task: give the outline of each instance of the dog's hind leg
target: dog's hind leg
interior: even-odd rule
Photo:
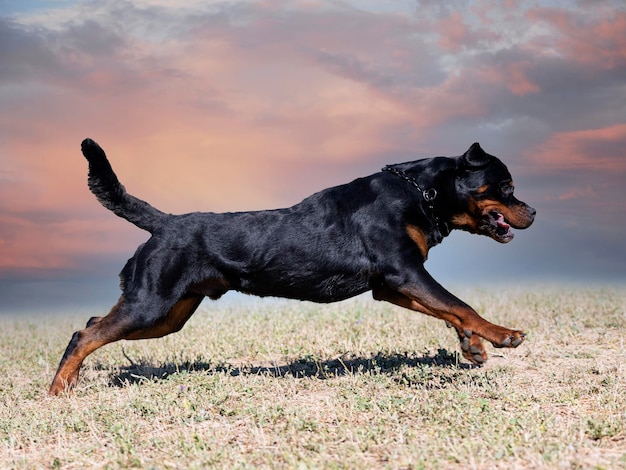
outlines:
[[[167,315],[161,318],[153,324],[146,327],[134,330],[123,338],[129,340],[148,339],[161,337],[180,330],[195,311],[200,304],[204,297],[203,295],[189,293],[184,296],[168,311]]]
[[[85,329],[75,332],[66,349],[49,390],[49,395],[59,395],[75,386],[78,380],[80,368],[85,358],[99,348],[109,343],[124,339],[143,339],[160,337],[180,330],[202,301],[203,296],[198,294],[189,294],[184,296],[167,311],[165,315],[144,316],[139,310],[139,306],[127,301],[123,295],[107,316],[101,318],[97,317],[90,319]]]

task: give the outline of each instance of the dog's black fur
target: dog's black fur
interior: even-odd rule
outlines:
[[[474,363],[483,363],[487,357],[481,337],[500,347],[515,347],[524,340],[524,333],[491,324],[433,280],[423,266],[429,251],[454,229],[487,235],[504,244],[514,237],[509,227],[526,228],[534,221],[535,210],[514,197],[511,177],[506,167],[499,159],[484,152],[476,142],[461,157],[435,157],[386,167],[382,172],[316,193],[291,208],[255,212],[166,214],[127,193],[116,177],[102,149],[91,139],[82,142],[82,151],[89,163],[89,187],[104,206],[153,235],[146,243],[140,246],[121,272],[122,297],[108,316],[91,318],[84,330],[75,333],[64,355],[50,390],[50,394],[58,394],[76,383],[83,359],[95,349],[116,340],[159,337],[180,330],[205,296],[217,299],[230,289],[259,296],[277,296],[325,303],[339,301],[372,289],[374,298],[387,301],[443,319],[457,330],[464,356]]]

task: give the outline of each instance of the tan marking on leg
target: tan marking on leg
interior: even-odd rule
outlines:
[[[119,316],[119,309],[124,301],[123,295],[107,316],[93,322],[86,328],[75,333],[64,354],[49,390],[49,395],[59,395],[72,389],[78,380],[80,368],[85,358],[94,351],[108,343],[122,339],[124,324],[124,317]]]
[[[476,353],[481,357],[472,358],[472,353],[465,356],[473,362],[480,363],[486,361],[487,356],[478,339],[471,340],[472,336],[482,337],[497,347],[516,347],[524,341],[526,335],[522,331],[509,329],[492,323],[484,319],[469,306],[451,306],[445,309],[431,307],[425,302],[414,299],[407,294],[396,291],[385,285],[373,288],[373,295],[376,300],[384,300],[405,308],[421,312],[445,321],[456,329],[462,342],[466,337],[469,341],[466,348],[468,353],[473,345]]]
[[[169,311],[167,315],[158,321],[151,327],[135,331],[124,337],[124,339],[131,340],[157,338],[179,331],[195,311],[205,296],[197,294],[189,294],[177,302]]]
[[[129,317],[120,315],[119,309],[124,300],[123,296],[107,316],[93,322],[85,329],[75,333],[76,337],[73,337],[69,344],[49,390],[49,395],[59,395],[72,389],[78,380],[80,368],[85,358],[99,348],[109,343],[123,339],[144,339],[160,337],[180,330],[202,301],[203,295],[193,294],[185,297],[177,302],[170,310],[167,315],[150,328],[128,332],[132,326],[128,321]]]

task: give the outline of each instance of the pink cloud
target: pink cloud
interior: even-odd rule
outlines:
[[[540,87],[529,79],[527,72],[532,65],[528,60],[510,64],[504,67],[503,74],[499,76],[501,80],[512,93],[516,95],[525,95],[531,93],[537,93],[540,91]],[[498,75],[496,71],[494,71],[494,75]]]
[[[477,42],[486,42],[499,40],[502,35],[484,27],[486,23],[490,23],[486,16],[477,11],[483,21],[483,29],[478,29],[472,28],[467,24],[461,11],[456,10],[439,20],[436,25],[435,29],[439,35],[438,43],[445,51],[456,52],[464,48],[471,48],[475,46]]]
[[[477,82],[483,82],[497,87],[506,89],[514,95],[521,96],[538,93],[542,90],[534,81],[529,78],[528,73],[535,66],[528,60],[523,59],[505,63],[479,65],[476,71],[469,72],[475,76]]]
[[[453,51],[458,50],[463,46],[469,34],[469,29],[464,22],[460,12],[457,11],[439,21],[438,30],[440,31],[441,35],[439,39],[439,45],[445,49]]]
[[[560,168],[614,171],[622,172],[626,171],[626,160],[623,155],[626,147],[626,123],[595,129],[561,132],[550,136],[547,141],[529,155],[534,164],[547,168]]]
[[[626,12],[613,9],[606,9],[599,5],[593,12],[581,10],[569,10],[553,8],[532,8],[526,14],[531,21],[538,21],[546,23],[553,27],[554,37],[544,35],[529,45],[539,52],[543,50],[547,52],[552,51],[577,62],[595,66],[605,70],[609,70],[626,65]]]
[[[560,201],[564,201],[582,198],[592,198],[597,196],[596,192],[589,184],[583,188],[577,188],[560,194],[555,198]]]
[[[128,232],[112,225],[110,219],[103,217],[99,219],[91,217],[68,219],[64,217],[56,218],[52,215],[43,213],[8,213],[3,211],[0,215],[0,225],[5,227],[0,233],[0,271],[15,269],[24,269],[77,268],[76,257],[119,253],[124,239],[129,236]]]

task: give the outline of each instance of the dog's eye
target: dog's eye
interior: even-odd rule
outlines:
[[[505,182],[500,183],[500,190],[502,194],[506,195],[510,195],[514,192],[514,188],[511,181],[507,181]]]

